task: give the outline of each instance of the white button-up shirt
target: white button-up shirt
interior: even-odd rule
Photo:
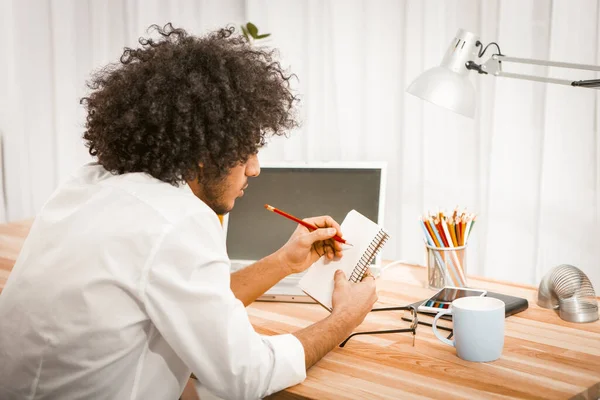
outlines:
[[[187,185],[175,187],[142,173],[113,175],[97,164],[88,164],[55,192],[37,217],[0,299],[0,399],[178,399],[192,371],[212,393],[224,398],[259,398],[303,381],[306,375],[303,346],[293,335],[261,336],[253,329],[243,305],[230,290],[230,262],[227,255],[223,230],[215,213],[192,193]]]

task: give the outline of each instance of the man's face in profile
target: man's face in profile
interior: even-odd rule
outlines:
[[[247,161],[232,168],[226,176],[217,180],[200,183],[198,189],[193,192],[220,216],[228,213],[233,209],[236,199],[244,195],[244,190],[248,185],[248,177],[257,177],[260,173],[260,166],[257,155],[252,155]]]

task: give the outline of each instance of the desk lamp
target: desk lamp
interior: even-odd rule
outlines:
[[[570,63],[511,57],[502,54],[499,45],[493,41],[484,47],[476,35],[460,28],[451,43],[440,65],[424,72],[407,87],[407,92],[435,104],[471,118],[475,115],[475,88],[468,78],[469,71],[476,71],[480,74],[559,84],[585,88],[595,88],[600,87],[600,79],[583,80],[575,81],[522,74],[502,72],[502,62],[508,62],[596,71],[600,71],[600,66]],[[479,64],[473,61],[482,58],[489,46],[495,46],[498,50],[488,60]]]

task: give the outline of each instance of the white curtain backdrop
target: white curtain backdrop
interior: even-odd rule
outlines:
[[[280,49],[281,59],[299,79],[295,86],[302,99],[300,114],[303,125],[288,139],[275,139],[260,155],[262,161],[387,161],[388,173],[385,225],[392,236],[383,258],[424,262],[422,239],[416,218],[426,210],[453,209],[457,204],[479,214],[468,249],[468,272],[504,280],[536,285],[547,270],[563,262],[578,266],[592,278],[596,291],[600,292],[598,225],[600,166],[597,120],[599,114],[598,91],[484,76],[471,76],[478,93],[478,112],[474,121],[436,107],[404,93],[407,86],[421,71],[436,65],[459,27],[479,34],[483,42],[497,41],[506,55],[590,64],[599,64],[598,0],[453,0],[376,0],[287,0],[283,1],[133,0],[0,0],[0,25],[4,28],[0,45],[0,133],[4,145],[3,162],[7,220],[33,217],[60,181],[89,158],[81,140],[84,113],[78,101],[86,92],[84,83],[92,69],[117,60],[124,46],[134,46],[150,24],[172,22],[198,35],[229,23],[254,22],[262,32],[271,33],[268,44]],[[541,67],[507,66],[507,70],[575,79],[595,78],[594,73]]]

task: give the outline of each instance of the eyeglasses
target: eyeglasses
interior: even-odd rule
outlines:
[[[410,311],[411,317],[410,327],[403,329],[397,329],[374,331],[357,332],[353,333],[340,344],[339,347],[344,347],[347,342],[353,337],[359,335],[367,335],[382,334],[397,333],[412,332],[412,344],[414,347],[415,341],[416,331],[418,324],[417,309],[413,306],[406,306],[404,307],[391,307],[372,309],[371,312],[390,311]]]

